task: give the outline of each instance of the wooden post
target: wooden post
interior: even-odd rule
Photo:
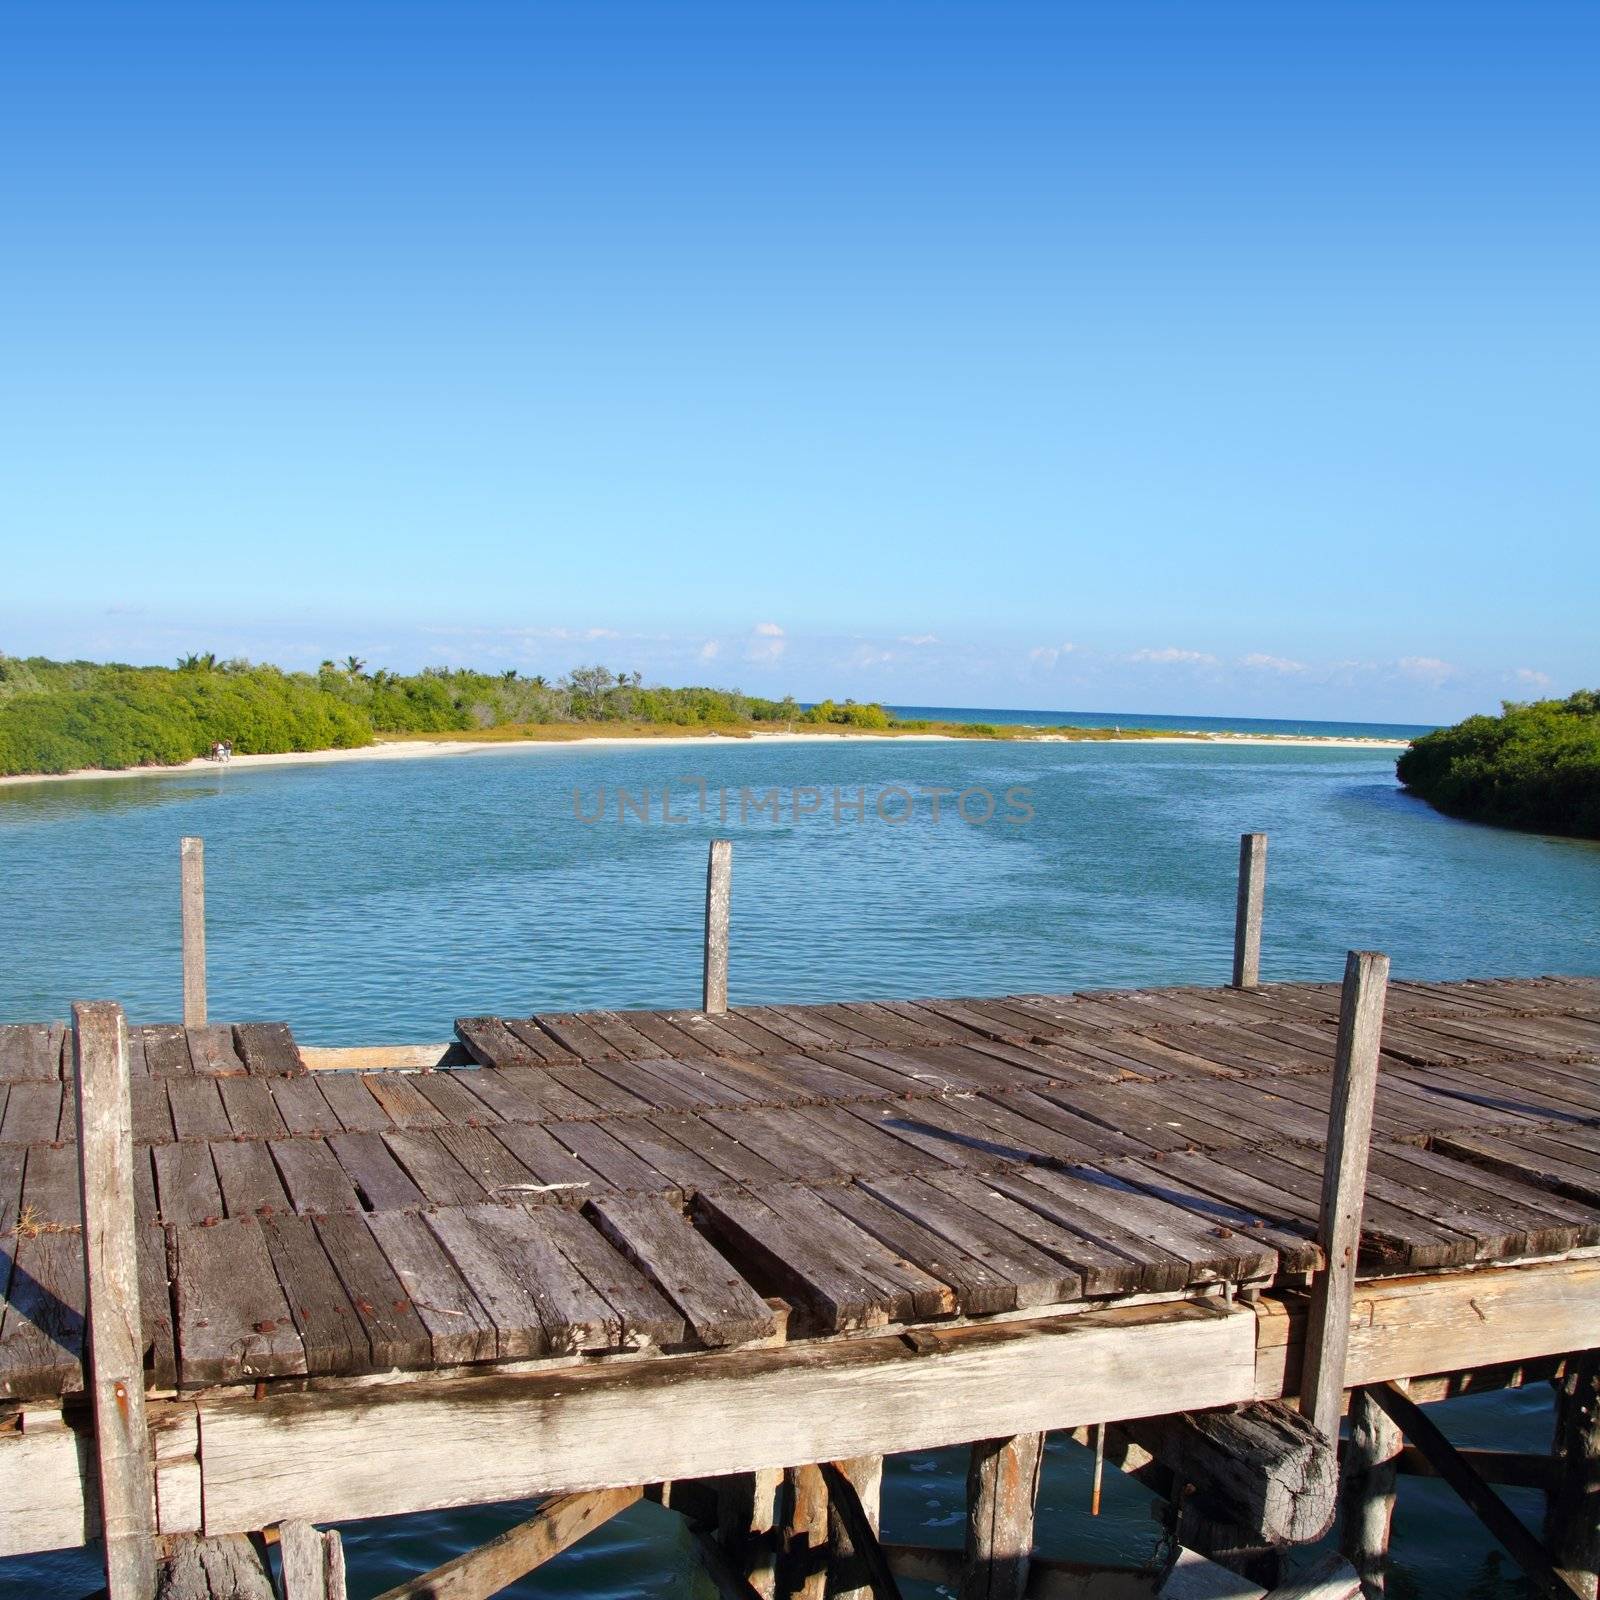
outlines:
[[[708,858],[704,952],[703,1011],[709,1014],[719,1014],[727,1011],[728,993],[729,931],[731,892],[731,840],[711,840]]]
[[[1266,867],[1267,835],[1263,833],[1246,833],[1241,836],[1236,908],[1236,919],[1232,983],[1235,988],[1255,987],[1259,982],[1261,937],[1263,917]]]
[[[98,1479],[109,1600],[152,1600],[157,1582],[151,1453],[145,1419],[143,1357],[138,1279],[132,1132],[126,1025],[121,1007],[108,1001],[74,1005],[74,1053],[87,1318],[86,1355],[94,1420]]]
[[[824,1600],[827,1580],[827,1553],[830,1537],[828,1488],[820,1466],[803,1464],[786,1470],[786,1513],[781,1531],[782,1546],[778,1562],[776,1589],[779,1600]]]
[[[1395,1382],[1371,1386],[1370,1395],[1411,1442],[1417,1446],[1442,1479],[1450,1485],[1519,1566],[1536,1593],[1558,1600],[1582,1600],[1582,1591],[1558,1571],[1549,1553],[1515,1513],[1502,1501],[1424,1413]]]
[[[830,1520],[836,1522],[855,1559],[864,1569],[864,1592],[875,1600],[902,1600],[901,1593],[879,1540],[875,1522],[860,1497],[855,1477],[846,1471],[846,1463],[826,1463],[820,1469],[830,1502]],[[871,1478],[872,1474],[857,1467],[857,1475]]]
[[[974,1443],[971,1450],[967,1486],[966,1559],[959,1600],[1021,1600],[1027,1587],[1033,1540],[1034,1514],[1044,1447],[1044,1434],[1029,1434]]]
[[[835,1543],[849,1543],[851,1552],[837,1565],[830,1587],[831,1600],[872,1600],[873,1591],[870,1573],[860,1552],[856,1551],[838,1508],[836,1494],[829,1509],[834,1519]],[[881,1496],[883,1461],[882,1456],[864,1456],[839,1461],[834,1464],[853,1487],[867,1522],[875,1536],[880,1532]],[[837,1537],[841,1529],[847,1537],[842,1542]]]
[[[1600,1351],[1591,1350],[1570,1360],[1565,1376],[1556,1382],[1556,1419],[1552,1461],[1555,1477],[1546,1522],[1546,1540],[1557,1570],[1585,1600],[1594,1600],[1600,1589]]]
[[[1336,1440],[1343,1403],[1344,1381],[1389,964],[1388,958],[1380,953],[1353,951],[1348,954],[1336,1046],[1318,1236],[1326,1261],[1314,1280],[1306,1329],[1299,1406],[1330,1442]]]
[[[1399,1457],[1404,1446],[1400,1431],[1364,1387],[1351,1391],[1349,1414],[1349,1434],[1342,1471],[1340,1549],[1360,1577],[1363,1595],[1370,1600],[1385,1594],[1387,1563]]]
[[[180,846],[181,870],[183,1004],[183,1022],[185,1027],[204,1027],[207,1021],[205,934],[204,846],[201,837],[183,837]]]

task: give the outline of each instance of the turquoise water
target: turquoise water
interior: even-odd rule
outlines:
[[[115,996],[136,1020],[172,1019],[179,1011],[177,839],[190,832],[206,837],[212,1014],[287,1019],[308,1043],[445,1039],[456,1014],[581,1006],[687,1005],[696,1002],[706,839],[722,832],[735,839],[732,993],[736,1003],[1227,980],[1238,833],[1259,828],[1271,835],[1264,971],[1268,978],[1337,978],[1349,946],[1387,949],[1402,976],[1600,972],[1600,846],[1495,831],[1442,818],[1395,787],[1392,752],[1224,746],[718,742],[709,746],[531,747],[449,758],[228,771],[0,788],[0,864],[6,889],[0,1021],[62,1016],[73,998]],[[510,1594],[608,1599],[709,1594],[672,1519],[643,1505]],[[1437,1484],[1405,1483],[1397,1523],[1398,1595],[1512,1595],[1488,1540]],[[1045,1554],[1138,1560],[1154,1543],[1147,1496],[1108,1473],[1105,1514],[1090,1520],[1085,1453],[1056,1441],[1047,1464],[1039,1540]],[[519,1507],[347,1528],[352,1594],[360,1600],[516,1521]],[[965,1463],[948,1452],[891,1462],[885,1527],[895,1540],[959,1543]],[[1536,1390],[1457,1403],[1440,1414],[1461,1441],[1537,1450],[1548,1442],[1548,1395]],[[0,1594],[77,1596],[96,1586],[92,1560],[73,1553],[0,1564]],[[993,821],[962,821],[955,799],[980,816],[985,792],[996,800]],[[948,789],[935,823],[928,788]],[[1506,1492],[1531,1517],[1538,1497]]]

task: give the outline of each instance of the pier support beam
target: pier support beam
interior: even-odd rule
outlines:
[[[1266,867],[1267,835],[1263,833],[1248,833],[1241,836],[1232,983],[1235,988],[1255,987],[1259,982]]]
[[[1394,1381],[1372,1386],[1370,1396],[1423,1455],[1507,1551],[1529,1581],[1534,1592],[1554,1600],[1584,1600],[1582,1590],[1559,1571],[1547,1550],[1460,1454],[1437,1427]]]
[[[181,1536],[160,1569],[155,1600],[279,1600],[254,1544],[242,1534],[231,1534],[217,1537]]]
[[[827,1558],[830,1534],[828,1490],[820,1465],[803,1465],[788,1469],[785,1474],[783,1520],[780,1534],[781,1546],[777,1566],[777,1594],[780,1600],[824,1600],[827,1578]]]
[[[837,1502],[838,1495],[830,1495],[830,1526],[833,1543],[844,1551],[835,1567],[830,1584],[831,1600],[872,1600],[873,1591],[870,1573],[860,1552],[856,1551]],[[867,1523],[875,1537],[881,1533],[880,1512],[883,1460],[881,1456],[863,1456],[835,1462],[837,1469],[852,1486]]]
[[[183,1023],[185,1027],[204,1027],[207,1022],[207,1010],[204,845],[200,837],[183,837],[180,844],[181,890]]]
[[[1194,1486],[1193,1507],[1212,1521],[1232,1526],[1252,1546],[1277,1546],[1306,1543],[1319,1538],[1333,1517],[1337,1496],[1337,1470],[1333,1451],[1314,1425],[1280,1401],[1265,1401],[1232,1408],[1125,1422],[1119,1426],[1126,1437],[1171,1471],[1177,1482]]]
[[[702,1010],[708,1014],[726,1013],[728,1003],[728,982],[732,844],[730,840],[711,840],[708,853]]]
[[[1026,1591],[1033,1544],[1034,1518],[1045,1440],[1041,1432],[976,1442],[972,1447],[967,1482],[966,1560],[959,1600],[1021,1600]]]
[[[157,1586],[152,1456],[146,1420],[136,1234],[131,1101],[125,1018],[121,1007],[111,1002],[87,1002],[73,1006],[77,1120],[87,1320],[85,1355],[95,1431],[95,1447],[109,1600],[150,1600]]]
[[[1300,1393],[1300,1407],[1330,1443],[1337,1440],[1344,1395],[1350,1328],[1389,965],[1387,955],[1352,950],[1348,955],[1336,1045],[1318,1237],[1326,1262],[1314,1279],[1306,1333]]]
[[[1557,1570],[1584,1600],[1594,1600],[1600,1590],[1600,1351],[1592,1350],[1573,1358],[1564,1377],[1556,1382],[1556,1418],[1553,1451],[1554,1484],[1546,1524],[1546,1539]]]
[[[1342,1468],[1340,1549],[1359,1575],[1365,1600],[1374,1600],[1385,1593],[1387,1563],[1398,1470],[1403,1444],[1402,1434],[1366,1388],[1352,1390],[1349,1408],[1349,1435]]]

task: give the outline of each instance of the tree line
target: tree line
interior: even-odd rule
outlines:
[[[891,720],[881,706],[829,701],[804,709],[791,697],[775,700],[709,687],[668,687],[646,683],[641,674],[584,665],[555,680],[510,669],[497,673],[435,667],[411,674],[372,670],[357,656],[324,661],[314,675],[207,653],[187,653],[171,668],[0,656],[0,774],[43,774],[176,763],[205,755],[224,740],[240,755],[360,747],[383,735],[468,732],[496,728],[563,723],[634,724],[735,731],[758,725],[832,724],[887,729]]]
[[[1418,738],[1397,762],[1397,774],[1406,788],[1449,815],[1522,829],[1587,838],[1600,838],[1600,691],[1584,689],[1562,700],[1505,703],[1499,716],[1479,715]]]

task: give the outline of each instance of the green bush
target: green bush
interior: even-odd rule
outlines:
[[[1563,701],[1552,700],[1521,704],[1506,702],[1500,716],[1475,716],[1417,739],[1397,762],[1397,775],[1406,788],[1447,814],[1515,828],[1600,839],[1600,691],[1580,691]]]
[[[890,722],[881,707],[826,703],[826,715],[802,714],[792,698],[776,701],[715,688],[646,686],[639,674],[618,674],[602,667],[579,668],[556,684],[510,670],[495,674],[432,667],[414,676],[372,671],[356,657],[324,662],[315,676],[191,653],[175,669],[0,657],[0,774],[24,774],[176,763],[206,754],[217,741],[230,741],[237,754],[254,754],[361,746],[379,734],[442,733],[510,725],[599,721],[735,729],[755,723],[783,724],[803,720],[885,730]]]

